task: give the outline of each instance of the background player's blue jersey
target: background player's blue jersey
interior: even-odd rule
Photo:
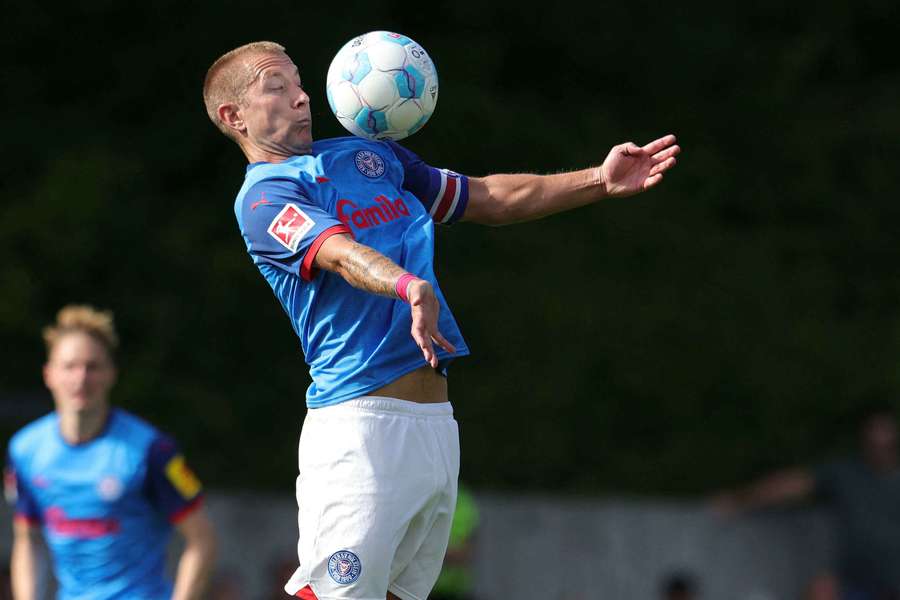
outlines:
[[[392,142],[372,142],[352,136],[315,142],[310,155],[296,156],[282,163],[256,163],[248,166],[244,183],[235,201],[235,213],[249,253],[286,311],[301,342],[313,382],[307,391],[307,405],[314,408],[342,402],[368,393],[427,363],[411,335],[410,307],[402,301],[376,295],[353,288],[340,276],[331,272],[316,273],[312,265],[320,245],[332,234],[350,234],[359,242],[378,251],[413,274],[431,282],[440,303],[439,329],[458,351],[452,355],[435,345],[440,362],[470,353],[437,283],[433,269],[434,223],[451,223],[463,216],[468,198],[468,178],[426,165],[415,154]]]
[[[8,498],[14,502],[16,517],[41,526],[50,551],[61,599],[99,600],[104,599],[158,600],[171,597],[172,584],[165,574],[166,550],[173,524],[198,506],[201,498],[201,484],[188,469],[173,440],[142,420],[122,410],[112,409],[104,431],[97,437],[80,445],[71,445],[62,438],[56,413],[49,414],[24,427],[10,440],[5,485]]]

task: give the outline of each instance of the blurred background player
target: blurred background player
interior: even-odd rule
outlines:
[[[467,486],[460,482],[458,486],[457,500],[451,528],[448,546],[441,572],[428,600],[474,600],[473,592],[474,537],[479,523],[479,511],[474,498]]]
[[[35,599],[38,572],[39,532],[46,540],[61,599],[177,599],[199,598],[213,562],[215,547],[213,529],[203,509],[201,483],[189,469],[173,440],[139,418],[110,405],[108,395],[118,376],[113,357],[118,343],[111,313],[73,304],[60,310],[55,323],[43,330],[48,355],[42,377],[53,398],[56,410],[22,428],[9,442],[5,486],[15,510],[11,573],[14,596],[19,600]],[[174,584],[165,574],[167,546],[173,526],[185,538]]]
[[[660,600],[697,600],[698,596],[698,588],[695,577],[690,573],[686,571],[676,571],[668,574],[662,578],[660,586]]]
[[[234,49],[217,59],[208,71],[202,90],[208,117],[221,132],[238,144],[249,164],[233,207],[248,253],[282,305],[300,339],[312,380],[299,449],[299,567],[284,589],[307,600],[318,597],[425,599],[438,576],[447,546],[456,499],[459,464],[459,436],[447,390],[447,364],[469,352],[434,274],[434,224],[465,220],[492,226],[527,221],[615,197],[635,195],[660,183],[680,150],[673,135],[662,137],[642,147],[629,143],[614,146],[600,166],[556,175],[513,174],[472,178],[429,166],[399,144],[346,137],[313,142],[309,98],[302,86],[299,70],[279,43],[257,42]]]
[[[714,500],[714,508],[721,514],[733,514],[788,502],[816,498],[826,501],[833,510],[837,529],[838,561],[833,572],[824,573],[809,583],[807,597],[811,600],[887,600],[900,598],[900,462],[898,452],[898,431],[894,410],[888,404],[876,404],[863,411],[858,428],[858,453],[814,468],[793,468],[773,473],[746,487],[721,493]]]

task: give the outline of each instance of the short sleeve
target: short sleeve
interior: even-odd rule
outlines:
[[[187,464],[175,441],[169,437],[161,435],[151,445],[148,451],[145,487],[146,494],[151,503],[172,523],[177,523],[200,505],[203,493],[202,484]]]
[[[286,179],[271,179],[256,183],[245,194],[241,212],[241,227],[250,253],[255,261],[267,263],[290,273],[300,275],[304,280],[311,281],[315,274],[313,264],[321,244],[330,236],[341,233],[352,234],[350,228],[305,196],[297,183]]]
[[[21,519],[35,525],[41,523],[41,511],[26,482],[21,480],[16,465],[8,454],[4,471],[4,495],[9,505],[13,508],[16,519]]]
[[[404,180],[403,187],[417,196],[435,223],[444,224],[451,224],[459,220],[464,213],[468,202],[468,181],[467,177],[446,169],[439,169],[428,165],[414,153],[391,140],[386,142],[402,165],[404,172]]]

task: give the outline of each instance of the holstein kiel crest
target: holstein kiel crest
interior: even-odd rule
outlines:
[[[355,163],[359,171],[366,176],[370,178],[377,178],[383,175],[385,171],[385,164],[382,158],[375,152],[367,150],[361,150],[356,153],[355,158]]]
[[[353,552],[346,550],[341,550],[333,554],[330,558],[328,564],[328,571],[333,580],[339,584],[345,585],[355,582],[359,577],[361,573],[361,561]]]

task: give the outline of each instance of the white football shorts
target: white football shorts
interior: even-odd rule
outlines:
[[[343,599],[364,600],[384,600],[388,590],[403,600],[426,600],[440,572],[447,547],[456,500],[459,465],[459,433],[450,403],[424,404],[390,398],[369,396],[308,411],[300,437],[297,486],[299,535],[298,550],[299,567],[285,586],[285,592],[307,598],[311,589],[319,600]]]

